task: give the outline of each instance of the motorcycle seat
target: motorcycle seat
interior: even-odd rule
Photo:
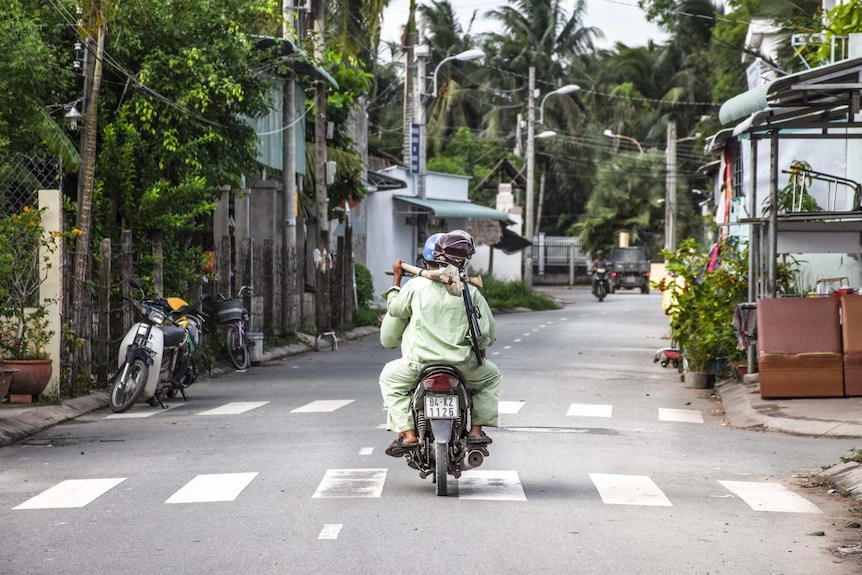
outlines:
[[[165,347],[173,347],[177,346],[184,341],[186,332],[184,328],[176,326],[162,326]]]

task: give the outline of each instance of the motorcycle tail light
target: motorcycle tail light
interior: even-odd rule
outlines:
[[[436,374],[425,378],[422,381],[423,388],[427,391],[436,392],[448,392],[456,388],[458,384],[458,379],[447,374]]]
[[[616,277],[617,276],[617,272],[611,272],[611,276],[614,277]]]

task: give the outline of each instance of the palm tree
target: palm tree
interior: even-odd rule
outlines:
[[[640,154],[625,152],[602,164],[596,174],[596,183],[584,213],[568,232],[579,236],[583,244],[589,251],[616,245],[618,232],[628,232],[633,243],[646,246],[648,254],[659,254],[663,237],[663,207],[662,202],[664,197],[663,154],[655,150]]]
[[[429,156],[437,155],[445,148],[446,142],[457,129],[466,126],[477,131],[481,126],[481,112],[479,100],[470,96],[470,82],[466,73],[476,64],[453,61],[439,69],[437,80],[437,92],[428,103],[426,130]],[[425,19],[426,27],[426,35],[431,41],[431,55],[430,62],[435,65],[447,57],[454,55],[475,47],[470,34],[464,33],[449,0],[432,0],[431,5],[423,5],[418,8]]]
[[[588,85],[583,63],[592,52],[594,38],[602,36],[599,29],[583,26],[587,2],[580,0],[575,2],[569,14],[564,7],[567,3],[556,0],[510,0],[509,5],[486,14],[501,24],[501,30],[483,36],[483,47],[488,56],[484,72],[497,90],[488,99],[496,96],[496,109],[490,110],[485,118],[486,134],[511,140],[516,136],[517,114],[526,120],[528,74],[531,67],[535,68],[537,91],[545,94],[567,83],[575,83],[586,89]],[[558,137],[542,146],[544,152],[536,155],[537,172],[546,174],[546,193],[543,212],[548,214],[547,225],[540,223],[539,230],[560,231],[555,224],[560,214],[579,211],[589,194],[590,174],[593,168],[588,147],[583,139]],[[560,96],[548,100],[544,110],[544,126],[566,134],[580,134],[588,118],[579,108],[576,96]],[[568,165],[556,165],[559,158],[565,158]]]

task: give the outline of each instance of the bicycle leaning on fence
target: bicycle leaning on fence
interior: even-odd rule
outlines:
[[[217,325],[226,327],[225,342],[230,360],[237,370],[246,370],[250,365],[250,346],[254,344],[248,339],[248,324],[250,317],[248,311],[243,307],[241,299],[234,299],[228,298],[218,292],[215,302],[210,299]],[[253,287],[243,285],[238,292],[238,298],[241,298],[246,295],[253,296]]]

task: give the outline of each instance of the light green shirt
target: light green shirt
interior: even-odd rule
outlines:
[[[381,294],[387,301],[388,309],[381,326],[381,342],[385,348],[394,348],[401,342],[402,356],[415,363],[424,364],[435,361],[459,364],[474,362],[469,336],[469,329],[463,297],[450,295],[443,284],[423,277],[413,277],[401,288],[394,286]],[[488,302],[475,286],[469,285],[470,295],[480,314],[478,322],[481,333],[479,337],[479,349],[485,349],[495,342],[495,322]]]

